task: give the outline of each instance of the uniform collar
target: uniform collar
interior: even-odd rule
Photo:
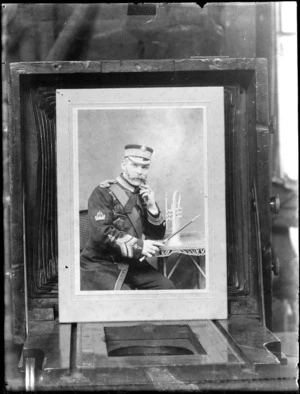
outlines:
[[[132,193],[136,192],[137,187],[135,187],[129,183],[125,177],[124,178],[123,174],[120,174],[116,179],[119,184],[126,189],[132,192]]]

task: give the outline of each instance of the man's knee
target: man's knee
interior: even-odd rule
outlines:
[[[158,283],[158,287],[159,289],[163,289],[170,290],[175,289],[175,286],[171,280],[166,277],[162,275]]]

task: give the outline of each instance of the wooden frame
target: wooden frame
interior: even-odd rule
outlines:
[[[57,90],[57,174],[59,263],[59,322],[108,321],[182,320],[227,318],[225,199],[224,115],[223,88],[217,87],[184,87],[182,88],[164,88],[126,89],[122,88],[108,89]],[[80,291],[79,258],[79,225],[78,221],[79,203],[79,136],[86,129],[79,129],[79,114],[87,110],[100,111],[114,111],[114,118],[121,117],[126,130],[124,118],[128,114],[124,111],[139,111],[139,118],[147,111],[154,113],[153,118],[159,117],[157,111],[163,111],[167,120],[170,115],[170,111],[181,112],[189,110],[188,117],[193,110],[199,118],[196,124],[192,141],[197,142],[197,128],[202,137],[198,142],[202,160],[200,182],[204,187],[202,197],[205,209],[201,216],[205,224],[205,229],[207,268],[207,287],[203,290],[139,291]],[[143,136],[148,146],[150,141],[157,147],[149,125]],[[107,130],[102,130],[102,134],[109,138],[113,129],[110,123]],[[175,167],[173,176],[179,173],[182,162],[174,156],[174,161],[178,162],[178,168]],[[174,167],[173,161],[170,157],[171,168],[166,162],[166,173]],[[90,157],[101,152],[92,148],[89,152]],[[87,144],[88,137],[81,137],[80,142]],[[92,145],[98,145],[95,131]],[[130,125],[134,128],[134,118],[130,116]],[[192,154],[192,148],[181,156]],[[194,200],[198,207],[200,195]],[[97,167],[105,166],[104,162],[100,161]],[[197,165],[196,159],[192,166]],[[163,127],[168,129],[168,123]],[[162,148],[161,155],[165,154]]]
[[[51,209],[52,237],[41,219],[35,203],[38,197],[37,190],[42,193],[38,176],[41,168],[47,169],[47,176],[54,181],[48,187],[55,193],[56,182],[52,164],[44,165],[46,159],[40,152],[42,139],[37,141],[35,137],[44,136],[55,142],[55,89],[124,86],[223,86],[225,93],[225,127],[227,237],[227,255],[229,314],[249,314],[263,316],[265,307],[267,325],[271,325],[271,278],[272,256],[269,252],[271,237],[271,216],[269,206],[270,191],[269,172],[269,148],[270,144],[268,107],[267,62],[263,59],[195,58],[195,59],[59,62],[14,63],[9,65],[9,105],[10,121],[8,134],[10,183],[9,218],[10,239],[8,264],[13,292],[15,342],[21,343],[25,336],[25,323],[28,319],[25,306],[28,300],[29,306],[53,306],[58,301],[55,289],[55,269],[57,261],[43,257],[39,258],[35,250],[38,242],[37,231],[52,247],[44,250],[52,250],[55,258],[55,219],[55,199]],[[253,189],[256,185],[260,234],[256,232],[253,208]],[[48,276],[42,275],[40,285],[35,277],[39,271],[33,267],[46,259]],[[52,128],[52,133],[42,133],[42,125]],[[259,264],[263,273],[263,279],[259,273]],[[261,250],[257,240],[259,235]],[[37,163],[40,159],[41,167]]]

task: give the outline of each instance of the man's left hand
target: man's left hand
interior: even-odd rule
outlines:
[[[156,214],[159,212],[158,211],[155,200],[155,196],[154,192],[148,184],[144,184],[140,186],[140,194],[145,202],[147,206],[147,208],[152,214]]]

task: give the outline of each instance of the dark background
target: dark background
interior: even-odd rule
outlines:
[[[127,4],[2,4],[3,86],[3,115],[4,225],[9,227],[8,214],[10,189],[7,144],[7,97],[6,66],[12,62],[55,61],[122,59],[176,59],[202,56],[247,58],[263,57],[268,59],[269,77],[269,100],[270,116],[282,122],[273,122],[273,128],[271,153],[271,169],[273,194],[279,194],[281,201],[281,209],[279,214],[273,216],[273,252],[280,262],[279,275],[273,279],[273,331],[281,333],[288,332],[295,333],[298,329],[298,257],[290,236],[291,230],[298,227],[297,207],[298,203],[298,179],[290,175],[282,165],[283,160],[281,146],[283,139],[282,116],[280,117],[280,84],[285,75],[279,74],[279,60],[285,47],[281,45],[296,36],[296,30],[283,30],[283,3],[268,2],[260,3],[249,2],[245,3],[208,3],[203,7],[193,3],[153,3],[143,7]],[[13,344],[11,321],[11,290],[9,280],[9,275],[5,275],[5,339],[6,359],[8,368],[7,377],[13,376],[13,371],[17,362],[20,348]],[[10,270],[8,232],[5,230],[5,274]]]

